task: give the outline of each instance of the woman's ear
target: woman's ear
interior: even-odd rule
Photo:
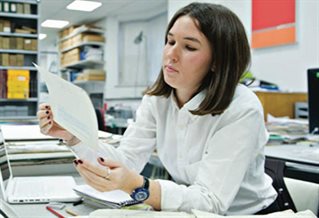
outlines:
[[[211,70],[213,73],[216,69],[216,66],[214,65],[211,66]]]

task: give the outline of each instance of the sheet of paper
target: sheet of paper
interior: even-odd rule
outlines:
[[[84,90],[77,86],[67,81],[56,75],[49,72],[41,67],[35,65],[45,82],[47,86],[49,93],[49,103],[52,109],[55,121],[64,128],[66,129],[82,141],[86,145],[91,147],[95,150],[98,143],[98,125],[95,110],[90,99],[88,95]]]

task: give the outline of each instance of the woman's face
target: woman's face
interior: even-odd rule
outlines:
[[[163,70],[165,82],[178,91],[193,92],[193,93],[197,90],[206,74],[211,67],[212,57],[211,47],[208,40],[202,32],[198,30],[197,26],[195,24],[195,20],[188,16],[183,16],[178,18],[168,33],[167,38],[167,42],[164,48],[163,55]]]

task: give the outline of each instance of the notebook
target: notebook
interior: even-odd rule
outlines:
[[[80,200],[80,196],[79,196],[72,190],[76,185],[74,178],[71,176],[41,176],[19,177],[13,177],[10,162],[8,159],[7,150],[5,145],[5,141],[0,127],[0,186],[1,190],[2,198],[10,203],[43,203],[52,201],[71,202],[75,202]]]
[[[79,195],[83,197],[83,198],[87,203],[92,204],[95,206],[100,207],[102,208],[106,206],[112,208],[120,208],[125,206],[129,206],[142,203],[131,198],[129,194],[125,192],[120,190],[116,190],[105,192],[101,192],[96,190],[90,186],[86,185],[79,185],[74,188],[75,192]]]

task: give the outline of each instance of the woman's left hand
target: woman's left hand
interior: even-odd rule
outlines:
[[[129,169],[117,162],[109,160],[105,160],[102,158],[98,158],[98,161],[101,166],[97,166],[89,163],[88,161],[80,160],[75,160],[74,162],[77,170],[84,179],[87,184],[91,186],[97,190],[102,192],[111,191],[117,189],[122,190],[130,194],[134,189],[143,185],[143,177],[132,170]]]

